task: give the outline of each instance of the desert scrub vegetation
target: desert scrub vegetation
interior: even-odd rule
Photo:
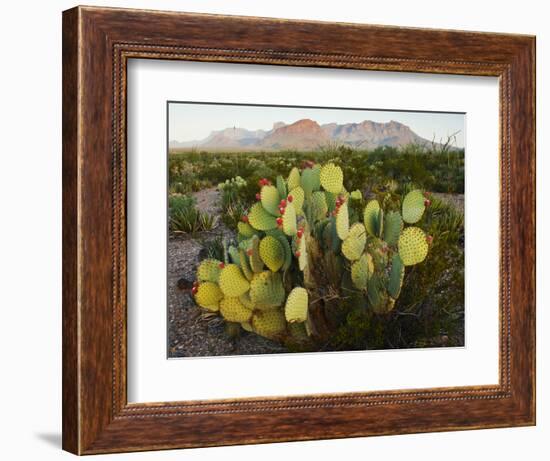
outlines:
[[[464,149],[446,150],[442,151],[411,145],[403,148],[383,147],[370,151],[341,146],[321,148],[313,152],[284,151],[272,152],[226,152],[172,151],[169,157],[169,175],[170,193],[188,194],[209,187],[214,187],[230,178],[241,177],[248,183],[240,192],[241,198],[247,202],[253,200],[257,191],[255,186],[260,179],[285,175],[294,166],[302,167],[307,160],[322,164],[331,162],[341,167],[343,171],[347,190],[358,189],[367,194],[390,181],[394,181],[398,187],[413,182],[418,188],[435,192],[464,193]]]
[[[242,330],[280,342],[293,351],[344,350],[461,344],[463,337],[463,261],[463,222],[455,210],[422,191],[418,185],[429,181],[416,170],[419,164],[408,157],[433,155],[425,152],[397,152],[402,166],[411,175],[392,175],[384,154],[337,149],[315,152],[313,158],[327,158],[322,165],[311,159],[311,153],[285,152],[258,158],[252,155],[232,157],[229,164],[240,164],[239,172],[223,167],[228,158],[216,157],[217,169],[199,179],[214,181],[219,174],[234,175],[233,179],[219,181],[222,207],[226,213],[238,204],[242,207],[227,221],[237,232],[236,240],[226,241],[199,264],[192,292],[197,305],[225,320],[232,332]],[[365,165],[371,154],[374,160]],[[260,176],[269,171],[276,174]]]
[[[168,205],[169,209],[169,228],[171,232],[175,234],[180,233],[195,233],[212,229],[214,225],[214,218],[211,216],[198,210],[196,206],[196,201],[192,196],[177,194],[169,195]]]

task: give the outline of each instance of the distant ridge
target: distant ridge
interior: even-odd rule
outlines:
[[[381,123],[368,120],[358,123],[348,123],[342,124],[332,123],[320,125],[315,121],[310,119],[301,119],[291,124],[286,124],[282,122],[276,122],[271,130],[250,130],[240,127],[231,127],[213,132],[202,140],[183,142],[172,140],[168,143],[170,149],[198,148],[206,150],[279,150],[283,149],[314,150],[330,142],[351,147],[366,149],[372,149],[383,146],[398,147],[414,144],[425,146],[430,146],[431,142],[419,136],[406,125],[396,121]]]

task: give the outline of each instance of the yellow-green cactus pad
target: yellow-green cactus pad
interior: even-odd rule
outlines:
[[[363,197],[361,191],[359,190],[353,190],[350,195],[351,199],[356,200],[362,200]]]
[[[370,200],[367,204],[364,210],[364,224],[367,231],[370,235],[378,237],[378,221],[380,206],[377,200]]]
[[[221,265],[221,261],[214,259],[209,258],[202,261],[199,265],[197,271],[197,277],[199,281],[203,281],[218,282],[219,275],[221,270],[220,265]]]
[[[341,168],[337,166],[332,163],[328,163],[321,168],[320,175],[320,180],[321,184],[325,190],[334,194],[340,193],[343,187],[343,172]]]
[[[279,193],[280,197],[286,197],[287,195],[287,189],[285,181],[283,177],[279,175],[276,179],[276,186]]]
[[[219,307],[219,301],[223,298],[223,294],[219,287],[216,283],[206,281],[199,284],[197,291],[195,294],[195,300],[198,305],[209,310],[213,311],[217,311]]]
[[[259,249],[260,239],[256,234],[251,240],[251,244],[249,250],[250,255],[249,260],[250,266],[253,272],[258,273],[262,272],[264,268],[264,264],[260,257],[259,253]]]
[[[276,216],[280,215],[279,209],[279,205],[281,198],[278,191],[276,187],[271,185],[266,185],[261,188],[260,196],[262,205],[271,215]]]
[[[221,270],[219,278],[219,286],[225,297],[237,297],[248,291],[250,284],[243,274],[239,266],[232,264],[228,264]]]
[[[252,315],[252,311],[247,308],[240,302],[239,298],[226,297],[221,300],[219,306],[220,312],[224,319],[230,322],[239,322],[237,323],[247,322],[251,319]]]
[[[289,191],[295,188],[296,187],[300,186],[301,182],[300,172],[299,172],[298,168],[294,167],[290,172],[287,181],[287,187]]]
[[[403,201],[402,207],[402,211],[403,219],[406,223],[413,224],[417,222],[421,219],[423,214],[425,210],[425,206],[424,204],[425,198],[420,190],[413,190],[406,195]]]
[[[306,197],[310,197],[313,192],[320,190],[320,167],[317,166],[313,168],[307,168],[303,170],[301,177],[301,185],[305,193]]]
[[[299,186],[291,190],[288,195],[293,197],[293,201],[291,202],[294,206],[296,213],[299,214],[302,212],[305,196],[304,191],[301,186],[300,188]]]
[[[325,218],[328,211],[328,207],[326,199],[325,193],[319,191],[315,191],[317,192],[313,192],[311,200],[311,213],[313,221],[317,221]]]
[[[264,231],[277,228],[276,218],[267,211],[260,202],[256,202],[251,208],[248,215],[248,219],[251,226],[255,229]]]
[[[306,238],[305,236],[300,239],[295,238],[294,242],[295,251],[297,251],[298,266],[301,271],[304,271],[307,265],[308,260],[307,253]]]
[[[384,220],[384,210],[381,208],[379,211],[377,221],[377,227],[376,232],[377,230],[377,236],[380,238],[382,238],[383,234]]]
[[[286,207],[282,218],[283,220],[283,230],[286,235],[293,236],[296,234],[297,230],[296,212],[293,203],[288,203]]]
[[[227,250],[227,252],[229,256],[230,261],[235,264],[240,266],[240,259],[239,252],[238,248],[232,245],[230,245]]]
[[[307,290],[301,287],[296,287],[289,293],[285,307],[285,317],[288,323],[303,322],[307,319],[308,309],[308,294]]]
[[[398,245],[399,254],[404,265],[408,266],[417,264],[423,261],[426,257],[428,253],[428,244],[426,240],[426,236],[423,230],[417,227],[408,227],[404,229],[399,238]]]
[[[346,239],[349,233],[349,216],[348,205],[345,201],[340,207],[337,213],[336,218],[336,229],[338,237],[342,240]]]
[[[374,275],[369,278],[367,285],[367,295],[369,303],[374,311],[374,312],[379,313],[383,313],[388,296],[381,280],[378,275]]]
[[[275,272],[279,270],[283,264],[285,260],[285,256],[284,249],[280,242],[274,237],[268,235],[261,240],[259,247],[259,251],[260,257],[265,264],[271,271]]]
[[[285,293],[280,274],[269,271],[265,271],[255,275],[250,285],[250,298],[256,308],[261,309],[267,309],[281,306],[285,298]]]
[[[400,257],[397,253],[392,259],[392,265],[388,285],[388,292],[393,299],[398,298],[400,293],[404,277],[405,269]]]
[[[253,277],[253,272],[250,266],[250,263],[248,258],[244,250],[243,249],[239,249],[239,258],[241,270],[248,281],[251,281]]]
[[[367,257],[364,253],[360,258],[351,265],[351,278],[353,283],[356,288],[360,290],[364,290],[367,288],[367,284],[370,274],[369,265]]]
[[[328,209],[328,211],[332,212],[335,209],[336,205],[336,201],[337,195],[327,191],[325,191],[325,197]]]
[[[249,322],[243,322],[242,321],[241,326],[245,331],[249,332],[253,332],[253,328],[251,323]]]
[[[245,238],[249,238],[256,234],[256,232],[254,228],[249,224],[244,222],[238,222],[237,226],[238,230],[238,232],[241,236]]]
[[[288,270],[292,262],[292,251],[289,243],[285,235],[281,233],[273,235],[278,240],[281,245],[283,249],[284,255],[284,261],[282,266],[282,270],[284,271]]]
[[[250,297],[250,292],[248,291],[239,297],[239,301],[248,309],[250,310],[254,310],[255,306]]]
[[[365,247],[367,237],[366,236],[366,231],[364,225],[360,223],[355,223],[350,229],[348,235],[342,244],[342,253],[349,261],[354,261],[360,258],[362,254]]]
[[[252,325],[255,333],[266,338],[275,339],[285,334],[286,332],[286,322],[284,314],[278,309],[273,309],[255,313],[252,319]]]
[[[399,212],[391,211],[386,214],[384,221],[384,225],[383,236],[384,240],[387,244],[392,246],[397,244],[400,234],[403,228],[403,221],[401,216]]]

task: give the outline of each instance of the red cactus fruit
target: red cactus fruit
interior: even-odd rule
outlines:
[[[431,200],[427,199],[424,202],[424,206],[427,207],[429,207],[431,204]]]
[[[260,201],[261,199],[261,195],[260,193],[256,193],[255,198],[256,196],[256,200]]]
[[[283,219],[280,217],[276,219],[276,222],[278,226],[281,226],[283,223]]]
[[[282,199],[280,202],[280,207],[284,207],[282,208],[286,207],[287,203],[285,199]]]
[[[242,222],[247,223],[249,222],[249,219],[247,215],[243,215],[241,219],[242,219]]]
[[[430,195],[429,192],[425,191],[427,192],[423,192],[425,193],[423,194],[425,198],[429,198]]]
[[[246,252],[246,253],[248,256],[252,256],[253,252],[253,251],[252,249],[248,249]]]
[[[220,262],[219,264],[219,268],[222,269],[225,267],[225,263],[224,262]]]
[[[293,200],[293,196],[292,195],[288,195],[287,199],[290,204]]]
[[[285,210],[285,208],[283,207],[279,207],[279,210],[280,214],[284,214]]]
[[[299,239],[300,238],[303,236],[303,228],[299,228],[297,231],[297,235]]]
[[[427,245],[431,245],[433,241],[433,236],[429,235],[427,236],[426,237],[426,242],[429,244]]]
[[[295,254],[295,256],[299,258],[301,254],[300,251],[296,251]]]
[[[198,286],[193,286],[191,292],[192,290],[192,294],[194,295],[196,294],[198,290]]]

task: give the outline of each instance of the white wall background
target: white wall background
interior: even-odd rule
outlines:
[[[61,399],[61,11],[75,5],[70,1],[31,2],[20,0],[3,3],[0,18],[0,42],[2,50],[0,73],[0,217],[0,348],[2,360],[0,387],[3,403],[0,413],[0,450],[2,459],[69,459],[71,455],[60,451]],[[544,364],[550,355],[549,316],[545,314],[550,293],[543,285],[550,268],[542,262],[550,258],[549,246],[543,241],[543,234],[550,232],[550,213],[544,213],[550,195],[550,179],[543,184],[543,177],[550,175],[548,158],[542,155],[550,146],[550,136],[541,129],[550,125],[550,96],[545,84],[550,79],[550,33],[545,3],[535,0],[486,2],[463,0],[452,5],[439,1],[423,1],[360,2],[352,0],[331,2],[284,0],[261,2],[256,0],[104,1],[89,0],[86,4],[203,12],[440,28],[537,34],[538,176],[538,427],[294,443],[118,455],[117,459],[155,460],[276,459],[305,457],[320,460],[351,458],[464,461],[484,455],[502,461],[519,459],[542,460],[548,458],[550,430],[550,367]]]

